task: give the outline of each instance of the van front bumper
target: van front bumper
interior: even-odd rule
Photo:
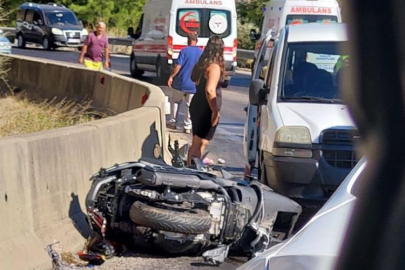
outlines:
[[[81,38],[76,40],[72,40],[74,41],[72,42],[69,40],[63,35],[55,35],[54,38],[53,42],[56,46],[61,47],[82,47],[87,37],[88,36],[81,36]]]
[[[266,175],[268,185],[276,191],[291,198],[316,199],[326,199],[330,197],[351,170],[351,168],[343,168],[332,165],[325,159],[323,150],[316,149],[312,149],[312,158],[283,157],[275,156],[271,153],[267,152],[263,152],[263,163]]]

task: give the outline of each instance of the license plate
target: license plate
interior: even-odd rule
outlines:
[[[68,39],[68,43],[80,43],[80,39]]]

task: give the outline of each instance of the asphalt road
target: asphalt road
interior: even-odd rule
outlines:
[[[223,89],[223,106],[221,110],[221,117],[220,124],[213,140],[208,149],[211,153],[207,156],[216,162],[218,158],[225,159],[227,170],[238,175],[242,175],[244,167],[242,141],[243,143],[243,131],[246,114],[244,109],[248,102],[248,89],[250,82],[250,75],[246,72],[237,72],[231,81],[230,85],[227,89]],[[33,48],[25,49],[13,48],[12,53],[15,54],[63,62],[76,63],[79,57],[79,51],[74,51],[59,50],[53,51],[46,51],[40,48]],[[129,76],[129,57],[124,55],[115,55],[111,57],[112,71],[124,75]],[[155,74],[151,73],[146,73],[142,80],[156,85]],[[165,93],[169,93],[167,87],[159,85]],[[179,110],[184,114],[184,107]],[[187,141],[191,142],[191,136]]]

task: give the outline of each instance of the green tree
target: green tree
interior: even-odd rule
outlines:
[[[239,20],[242,24],[247,23],[252,23],[257,27],[259,27],[263,16],[263,9],[268,1],[270,0],[254,0],[256,1],[246,2],[247,1],[238,2],[236,8],[237,6],[237,11]]]

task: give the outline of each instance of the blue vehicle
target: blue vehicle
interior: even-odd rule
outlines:
[[[0,53],[9,54],[11,54],[11,47],[12,47],[10,42],[6,37],[1,34],[3,33],[0,33]]]

